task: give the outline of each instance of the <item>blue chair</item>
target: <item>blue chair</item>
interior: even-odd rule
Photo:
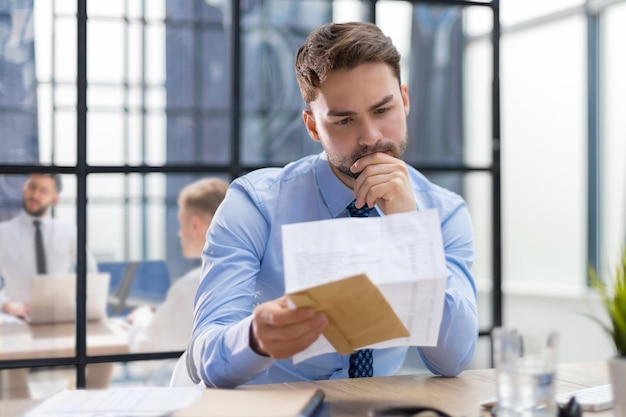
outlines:
[[[147,261],[141,261],[137,263],[133,278],[125,300],[125,305],[132,308],[144,305],[156,306],[164,300],[171,283],[168,269],[166,263],[161,260],[151,260]]]
[[[134,308],[144,305],[149,305],[155,307],[164,300],[170,285],[170,278],[166,263],[161,260],[151,260],[147,261],[117,262],[102,262],[97,265],[100,272],[108,272],[111,277],[109,289],[109,297],[107,311],[109,316],[127,315]]]

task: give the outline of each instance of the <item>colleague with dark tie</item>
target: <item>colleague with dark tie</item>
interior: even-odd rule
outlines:
[[[13,218],[0,224],[0,274],[4,286],[0,290],[0,306],[3,313],[23,319],[27,319],[29,315],[31,281],[35,275],[44,274],[67,273],[75,270],[77,250],[76,231],[75,225],[52,218],[50,210],[58,202],[62,184],[60,175],[40,174],[30,174],[23,185],[22,196],[23,209]],[[16,369],[4,374],[5,383],[9,388],[9,397],[29,397],[27,382],[28,371],[24,369]],[[87,254],[87,272],[97,272],[97,264],[91,255]],[[110,374],[110,366],[97,364],[93,368]],[[93,381],[96,373],[91,372]],[[102,380],[108,380],[106,374]]]
[[[322,145],[323,153],[302,158],[281,168],[260,169],[238,178],[233,182],[208,231],[203,256],[205,266],[196,298],[194,328],[187,352],[188,372],[195,382],[203,381],[207,386],[226,387],[249,384],[391,375],[401,368],[409,346],[359,351],[352,355],[323,354],[294,364],[292,357],[310,346],[322,333],[329,320],[323,313],[306,308],[290,309],[285,295],[281,231],[281,225],[351,216],[380,216],[433,208],[438,210],[445,254],[447,276],[443,316],[436,346],[416,348],[428,369],[438,375],[455,376],[465,369],[473,358],[478,332],[475,285],[471,272],[474,257],[472,224],[466,205],[461,197],[428,181],[422,174],[402,160],[408,142],[407,117],[410,106],[407,86],[401,83],[399,54],[392,41],[372,23],[326,24],[311,33],[296,54],[295,71],[305,105],[302,115],[305,126],[311,138]]]
[[[16,217],[6,222],[0,223],[0,274],[3,278],[4,286],[0,291],[0,304],[3,312],[22,318],[27,318],[29,310],[30,284],[33,277],[38,274],[66,273],[74,270],[76,261],[76,228],[73,224],[53,219],[50,212],[52,207],[58,202],[61,189],[61,180],[60,175],[30,174],[23,186],[23,208]],[[97,264],[89,253],[87,269],[90,273],[97,271]]]

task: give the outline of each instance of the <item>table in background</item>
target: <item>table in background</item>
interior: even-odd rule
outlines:
[[[38,359],[45,358],[70,357],[75,355],[75,323],[47,324],[30,325],[24,322],[5,322],[0,324],[0,360]],[[86,328],[87,354],[91,356],[128,353],[128,330],[115,321],[100,321],[88,322]],[[1,394],[5,394],[12,398],[25,398],[28,394],[28,368],[17,368],[19,369],[0,370],[0,384]],[[108,386],[112,371],[113,364],[95,364],[87,365],[93,370],[87,380],[88,388],[104,388]]]
[[[30,325],[24,322],[18,323],[0,323],[0,360],[33,359],[75,356],[75,324],[71,323]],[[88,322],[86,327],[87,349],[87,354],[93,356],[98,355],[119,354],[128,353],[128,331],[116,321],[100,321]]]

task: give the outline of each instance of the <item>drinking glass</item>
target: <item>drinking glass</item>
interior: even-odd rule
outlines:
[[[558,413],[558,406],[555,399],[556,375],[558,356],[559,337],[557,331],[547,331],[531,330],[522,332],[516,329],[496,328],[492,333],[493,352],[497,378],[497,405],[494,411],[497,417],[555,417]]]

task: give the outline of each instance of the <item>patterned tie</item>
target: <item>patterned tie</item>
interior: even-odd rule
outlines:
[[[372,377],[373,375],[373,349],[362,349],[357,351],[350,355],[349,374],[349,378]],[[360,209],[355,207],[356,200],[353,200],[347,207],[350,217],[368,217],[371,209],[369,209],[366,204]]]
[[[41,220],[34,220],[33,223],[35,227],[35,248],[36,258],[37,274],[46,274],[47,271],[45,254],[42,236],[41,227]]]

